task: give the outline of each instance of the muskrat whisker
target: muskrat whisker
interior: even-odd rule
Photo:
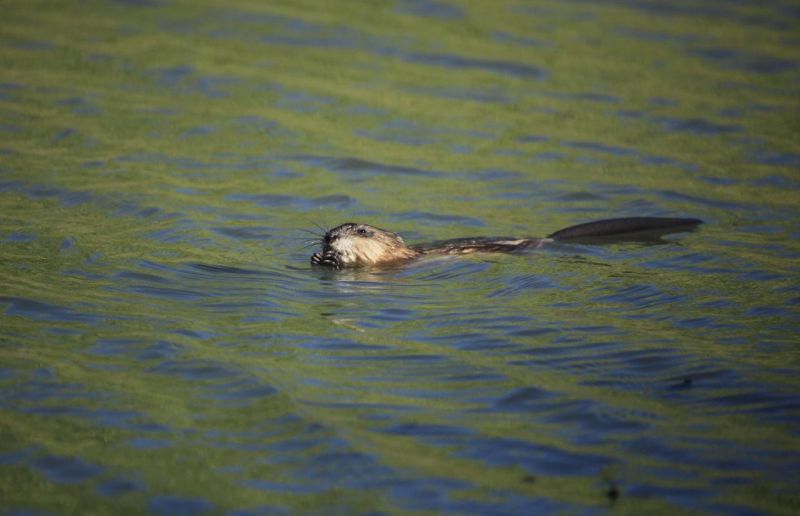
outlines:
[[[309,245],[303,245],[305,246],[301,246],[294,249],[294,252],[302,252],[306,249],[313,246]]]
[[[321,234],[307,229],[300,228],[300,231],[311,234],[320,238],[324,237],[325,232]]]
[[[316,222],[306,217],[303,217],[304,219],[321,231],[323,235],[329,232],[329,229],[324,227]],[[303,230],[315,234],[317,234],[312,231],[307,230]]]
[[[329,232],[329,229],[324,227],[321,225],[313,221],[309,220],[312,224],[323,232],[323,234],[325,234]]]
[[[316,241],[308,241],[303,245],[296,250],[298,251],[303,250],[310,247],[314,246],[321,245],[320,241],[314,240]]]

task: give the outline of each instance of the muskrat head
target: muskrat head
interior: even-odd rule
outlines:
[[[345,223],[326,232],[322,239],[323,248],[321,252],[314,253],[311,258],[311,264],[330,266],[337,268],[373,265],[411,258],[416,256],[416,252],[408,248],[401,237],[395,233],[383,230],[366,224],[354,223]]]

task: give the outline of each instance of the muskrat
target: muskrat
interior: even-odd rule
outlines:
[[[311,264],[338,268],[349,267],[377,266],[411,260],[424,255],[458,255],[478,252],[509,253],[540,247],[546,243],[555,241],[590,242],[617,237],[628,237],[633,234],[654,236],[692,229],[703,222],[698,219],[690,218],[633,217],[601,220],[572,226],[553,233],[543,238],[481,237],[462,238],[408,246],[402,237],[396,233],[361,223],[348,222],[326,231],[321,240],[322,250],[311,255]]]

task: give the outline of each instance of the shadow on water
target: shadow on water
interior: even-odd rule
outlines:
[[[600,511],[790,513],[800,505],[796,490],[800,388],[796,376],[800,296],[795,132],[798,109],[797,10],[783,3],[582,1],[539,6],[513,1],[401,0],[381,9],[354,3],[232,3],[121,0],[80,5],[5,4],[0,34],[4,74],[0,87],[0,487],[7,513],[391,513],[412,511],[517,514]],[[411,243],[486,235],[542,236],[585,221],[622,216],[698,217],[707,223],[694,232],[558,243],[520,254],[429,257],[394,267],[333,270],[308,263],[322,229],[353,219],[398,231]]]

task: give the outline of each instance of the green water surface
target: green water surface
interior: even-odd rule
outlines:
[[[0,29],[0,509],[54,513],[395,513],[706,512],[794,513],[798,512],[799,316],[800,19],[796,2],[301,1],[5,1]],[[485,235],[539,236],[590,219],[634,215],[695,216],[706,222],[700,230],[657,245],[567,246],[521,256],[490,256],[427,262],[396,270],[328,272],[309,267],[308,231],[355,219],[397,231],[414,241]]]

